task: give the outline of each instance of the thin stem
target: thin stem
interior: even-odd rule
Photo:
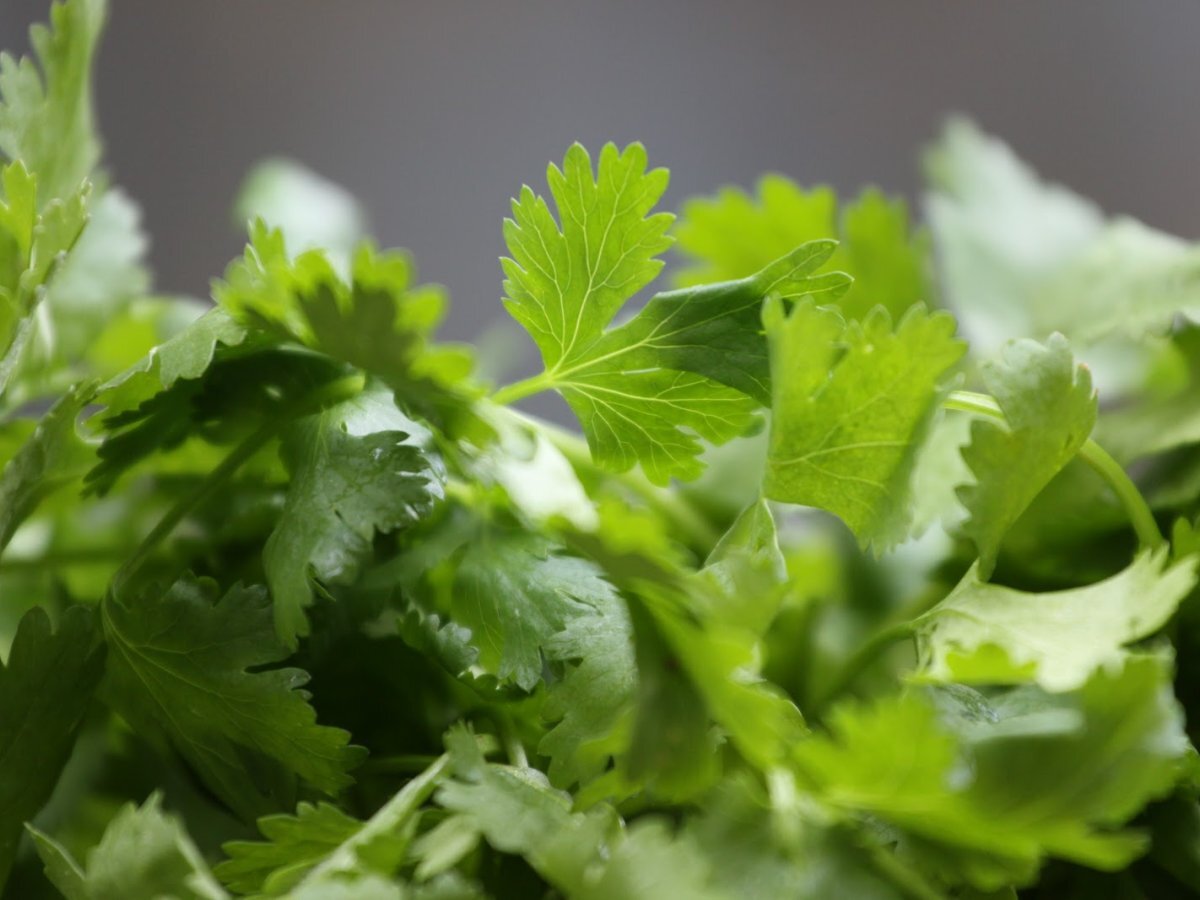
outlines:
[[[1103,478],[1113,491],[1125,509],[1140,545],[1145,548],[1156,548],[1165,544],[1165,539],[1146,500],[1125,471],[1108,452],[1093,440],[1089,438],[1079,451],[1079,457]],[[1004,413],[995,399],[987,395],[964,391],[952,391],[942,405],[946,408],[986,416],[1005,422]]]
[[[184,518],[219,490],[233,474],[274,436],[278,428],[278,422],[272,420],[255,431],[233,448],[220,464],[164,514],[114,576],[111,589],[113,594],[119,595],[122,589],[163,541],[169,537]]]
[[[527,397],[553,388],[555,384],[554,376],[544,371],[539,374],[502,387],[495,392],[490,399],[498,405],[505,406]]]
[[[109,562],[115,562],[124,559],[128,551],[128,547],[99,547],[72,551],[53,551],[39,556],[23,557],[9,557],[0,561],[0,572],[38,571]]]
[[[114,576],[110,590],[113,595],[119,595],[122,589],[162,542],[167,539],[184,519],[219,490],[237,471],[247,461],[275,436],[283,424],[310,407],[318,408],[355,395],[361,390],[364,382],[362,376],[354,375],[323,385],[305,397],[301,403],[290,406],[286,413],[272,417],[233,448],[220,463],[191,490],[164,514]]]

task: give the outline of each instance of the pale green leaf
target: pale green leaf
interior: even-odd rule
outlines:
[[[343,263],[348,262],[352,250],[365,237],[366,217],[358,202],[345,189],[292,160],[277,158],[260,161],[247,176],[240,188],[234,206],[234,215],[239,228],[260,218],[267,226],[280,230],[293,252],[298,253],[313,249],[326,250]]]
[[[1076,365],[1064,338],[1056,333],[1043,345],[1027,339],[1009,344],[1001,361],[984,364],[982,371],[985,384],[1005,415],[1005,424],[983,417],[972,423],[970,444],[963,449],[963,457],[975,480],[957,491],[970,516],[962,528],[977,546],[980,557],[979,572],[985,579],[992,573],[1003,536],[1057,473],[1073,459],[1089,436],[1096,419],[1097,403],[1088,368]]]
[[[91,74],[93,59],[107,13],[107,0],[68,0],[51,5],[49,26],[35,25],[31,30],[31,42],[36,59],[15,60],[8,53],[0,54],[0,152],[10,160],[21,160],[37,178],[41,205],[70,196],[91,173],[99,160],[101,147],[93,125]]]
[[[1113,577],[1085,587],[1053,592],[1029,593],[982,582],[976,565],[944,600],[917,621],[917,637],[921,677],[941,681],[990,684],[1035,682],[1050,691],[1071,691],[1083,685],[1097,668],[1122,661],[1125,647],[1156,632],[1171,618],[1181,601],[1189,594],[1196,580],[1194,559],[1168,567],[1165,550],[1141,555],[1131,565]]]

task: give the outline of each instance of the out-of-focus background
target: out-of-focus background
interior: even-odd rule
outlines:
[[[1189,237],[1200,236],[1200,1],[1072,0],[953,3],[942,0],[729,3],[712,0],[482,3],[463,0],[112,0],[112,16],[99,65],[98,100],[110,171],[143,205],[160,289],[201,295],[241,244],[228,210],[247,167],[265,155],[288,155],[343,184],[365,201],[381,244],[413,249],[423,278],[447,284],[455,302],[445,333],[471,339],[500,315],[501,220],[521,182],[543,186],[545,163],[577,139],[594,148],[606,140],[645,142],[653,162],[674,172],[667,205],[730,182],[749,186],[767,169],[852,191],[867,181],[916,196],[920,149],[950,112],[967,112],[1048,175],[1093,197],[1106,207]],[[48,0],[0,0],[0,47],[24,51],[28,23],[47,17]]]

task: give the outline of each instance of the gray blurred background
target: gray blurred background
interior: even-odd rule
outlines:
[[[446,333],[470,339],[500,315],[501,220],[522,181],[541,188],[546,164],[576,139],[595,149],[605,140],[645,142],[653,162],[674,171],[668,206],[726,183],[749,185],[766,169],[852,191],[867,181],[912,195],[917,185],[919,151],[949,112],[963,111],[1008,140],[1043,172],[1096,198],[1110,211],[1126,212],[1183,236],[1200,237],[1200,1],[1126,0],[795,2],[505,2],[342,0],[116,0],[100,61],[98,100],[109,169],[144,206],[159,288],[202,295],[240,245],[228,208],[247,167],[265,155],[288,154],[361,196],[382,244],[413,249],[423,278],[448,284],[455,302]],[[27,24],[45,17],[49,0],[0,0],[0,46],[25,49]]]

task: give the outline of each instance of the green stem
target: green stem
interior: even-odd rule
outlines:
[[[505,386],[497,390],[489,399],[498,405],[506,406],[532,395],[552,389],[556,383],[554,377],[551,373],[544,371],[537,375]]]
[[[119,596],[122,589],[163,541],[169,537],[184,518],[219,490],[232,476],[235,472],[274,436],[278,428],[278,422],[273,420],[262,426],[240,442],[211,472],[164,514],[114,576],[111,588],[112,593]]]
[[[114,576],[110,588],[112,595],[119,596],[123,588],[162,542],[166,540],[187,516],[217,492],[236,472],[246,462],[274,437],[285,423],[312,408],[318,409],[356,395],[362,390],[364,379],[358,374],[325,384],[282,413],[272,417],[233,448],[215,469],[210,472],[189,492],[172,506],[146,536]]]
[[[73,551],[53,551],[39,556],[25,557],[9,557],[0,562],[0,572],[42,571],[77,566],[119,561],[126,558],[128,547],[99,547]]]
[[[1105,480],[1124,507],[1142,548],[1156,548],[1165,544],[1165,539],[1154,518],[1153,513],[1140,491],[1117,461],[1095,441],[1089,438],[1078,453],[1079,457]],[[965,391],[952,391],[942,405],[946,408],[990,417],[1005,422],[1004,413],[995,399],[987,395]]]

